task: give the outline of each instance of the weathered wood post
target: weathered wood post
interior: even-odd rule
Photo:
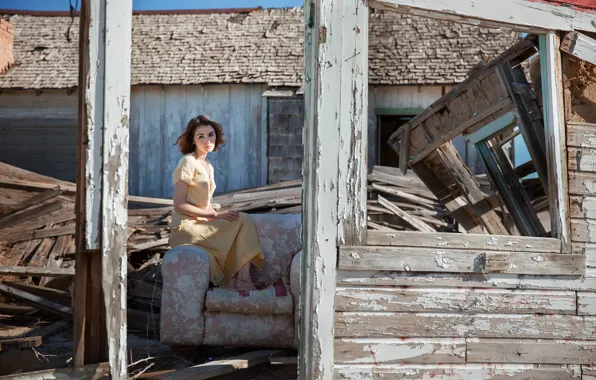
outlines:
[[[367,118],[368,79],[368,9],[363,0],[355,0],[339,2],[330,0],[310,0],[305,2],[305,111],[303,177],[303,236],[301,312],[299,368],[299,379],[330,379],[333,375],[333,347],[334,305],[338,244],[363,245],[366,238]]]
[[[76,213],[77,221],[77,244],[74,298],[73,345],[74,364],[78,367],[88,364],[109,361],[111,376],[115,379],[126,379],[126,339],[127,335],[126,312],[126,286],[127,258],[126,254],[128,173],[130,80],[132,0],[83,0],[81,8],[79,51],[79,115]]]

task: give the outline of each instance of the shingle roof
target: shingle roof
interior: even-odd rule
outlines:
[[[257,10],[248,13],[134,14],[133,22],[132,84],[263,83],[272,86],[301,86],[303,73],[303,31],[302,8]],[[484,57],[494,56],[511,46],[518,37],[516,33],[438,21],[414,16],[376,11],[370,17],[369,49],[370,63],[369,83],[374,84],[398,84],[411,85],[454,84],[463,80],[470,69]],[[15,40],[14,51],[16,65],[6,73],[0,75],[0,88],[68,88],[77,86],[78,55],[78,17],[70,29],[71,43],[66,40],[65,34],[71,21],[69,17],[18,15],[7,16],[14,27]]]

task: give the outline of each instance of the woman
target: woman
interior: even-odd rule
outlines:
[[[255,222],[247,214],[230,211],[216,212],[211,205],[211,200],[215,187],[213,167],[207,159],[208,153],[217,151],[220,145],[224,144],[222,126],[202,115],[190,120],[185,130],[176,141],[183,155],[173,175],[174,186],[174,211],[170,243],[171,247],[182,245],[196,245],[206,251],[209,257],[210,273],[210,281],[216,286],[223,286],[236,289],[256,290],[250,276],[250,264],[263,267],[264,259]]]

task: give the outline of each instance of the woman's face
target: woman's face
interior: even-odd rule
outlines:
[[[195,129],[194,136],[194,142],[196,147],[201,154],[205,154],[213,151],[215,147],[216,137],[215,129],[211,126],[200,126]]]

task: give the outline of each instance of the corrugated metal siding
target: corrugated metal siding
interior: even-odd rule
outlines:
[[[37,94],[33,91],[1,91],[0,96],[0,161],[32,171],[55,177],[62,180],[75,181],[76,177],[77,131],[77,94],[68,95],[65,91],[47,91]]]

